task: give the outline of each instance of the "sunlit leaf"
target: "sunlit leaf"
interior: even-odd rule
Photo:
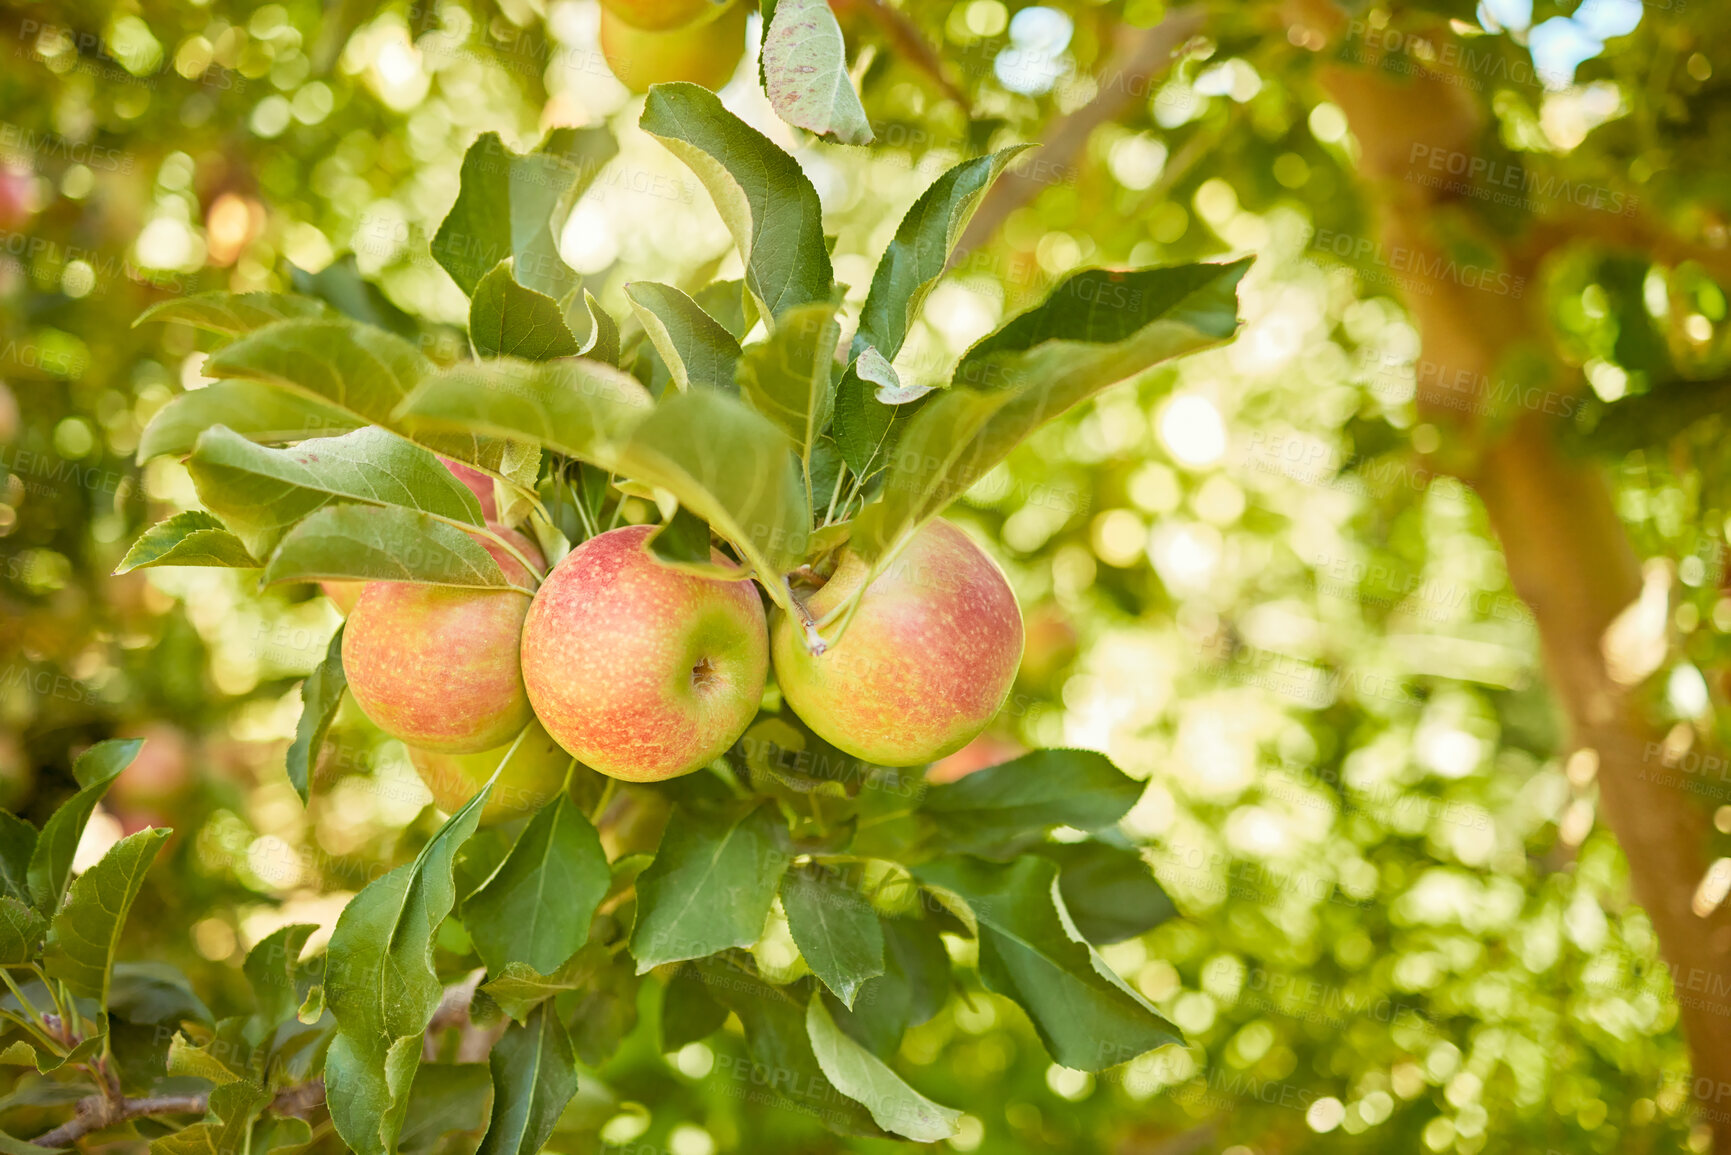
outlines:
[[[191,510],[176,515],[149,528],[136,540],[115,572],[122,575],[134,569],[158,566],[207,566],[237,568],[257,568],[262,564],[253,557],[239,537],[229,531],[221,520],[201,510]]]
[[[933,1102],[913,1089],[882,1060],[864,1048],[837,1027],[820,996],[814,993],[807,1007],[807,1031],[816,1059],[827,1078],[843,1093],[865,1105],[880,1128],[921,1143],[939,1142],[956,1134],[963,1112]]]
[[[707,387],[727,392],[736,391],[735,366],[742,352],[737,338],[689,296],[674,287],[641,280],[626,285],[625,292],[638,319],[666,365],[677,388]]]
[[[578,355],[579,345],[555,299],[518,283],[513,277],[511,260],[507,258],[483,276],[473,292],[469,316],[470,338],[477,352],[486,357],[506,355],[537,361]]]
[[[1157,1047],[1183,1041],[1179,1033],[1140,994],[1129,988],[1074,931],[1059,895],[1056,865],[1041,858],[1023,857],[1005,866],[955,855],[913,868],[916,876],[926,885],[939,887],[964,901],[978,923],[980,976],[988,990],[1016,1001],[1025,1009],[1052,1058],[1066,1067],[1097,1072],[1121,1064]]]
[[[648,96],[640,124],[693,170],[708,190],[732,234],[746,268],[745,283],[765,313],[775,316],[797,305],[828,300],[832,292],[832,266],[824,237],[821,204],[811,183],[793,158],[724,108],[713,92],[692,83],[654,85]]]
[[[753,945],[760,937],[788,858],[776,845],[774,807],[762,806],[717,814],[676,809],[653,863],[637,880],[637,916],[630,947],[639,975],[665,963],[704,957],[726,949]]]
[[[337,504],[310,515],[285,536],[264,568],[262,579],[266,585],[287,581],[342,580],[379,580],[483,588],[503,588],[511,586],[498,564],[475,536],[426,514],[398,507]]]
[[[762,42],[762,71],[766,93],[777,114],[789,123],[849,145],[866,145],[874,140],[871,126],[847,71],[846,47],[840,26],[825,0],[777,0]]]
[[[46,974],[65,983],[76,995],[96,999],[104,1009],[108,1003],[110,975],[128,912],[143,883],[145,874],[172,832],[167,829],[147,828],[118,841],[94,866],[73,881],[63,904],[50,923],[43,965]]]

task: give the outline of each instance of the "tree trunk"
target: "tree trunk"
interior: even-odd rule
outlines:
[[[1603,652],[1605,629],[1641,595],[1640,562],[1613,507],[1608,483],[1596,464],[1567,459],[1556,445],[1556,418],[1535,409],[1502,424],[1484,419],[1485,403],[1467,404],[1497,379],[1506,355],[1538,325],[1536,268],[1492,238],[1510,273],[1524,278],[1523,291],[1492,292],[1437,275],[1406,297],[1421,334],[1427,373],[1420,376],[1420,414],[1445,432],[1438,463],[1475,488],[1502,543],[1513,586],[1534,612],[1549,680],[1569,720],[1572,743],[1596,755],[1600,814],[1617,837],[1630,866],[1636,896],[1653,922],[1674,982],[1696,1074],[1691,1090],[1715,1133],[1714,1151],[1731,1154],[1731,910],[1723,903],[1703,917],[1693,910],[1693,897],[1706,870],[1710,825],[1705,809],[1664,770],[1658,754],[1662,737],[1628,687],[1614,679]],[[1396,78],[1375,68],[1332,67],[1323,81],[1346,116],[1361,149],[1361,168],[1378,215],[1375,253],[1406,269],[1447,268],[1441,234],[1474,229],[1473,214],[1420,181],[1412,158],[1430,148],[1477,149],[1480,106],[1462,85],[1434,76]]]

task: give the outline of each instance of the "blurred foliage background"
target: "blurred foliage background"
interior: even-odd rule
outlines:
[[[1414,396],[1453,388],[1480,427],[1543,412],[1570,450],[1608,463],[1616,512],[1647,568],[1629,679],[1674,772],[1717,827],[1697,903],[1718,904],[1731,880],[1731,794],[1713,753],[1731,602],[1722,589],[1730,494],[1721,443],[1729,345],[1724,294],[1731,13],[1684,2],[1354,4],[1330,23],[1298,4],[1244,3],[1167,13],[1156,0],[1046,2],[839,2],[879,148],[854,150],[801,138],[769,113],[748,61],[723,94],[729,106],[797,154],[821,194],[853,315],[901,212],[949,163],[1011,141],[1049,141],[942,287],[898,364],[904,379],[936,383],[970,343],[1073,268],[1255,253],[1237,342],[1120,388],[1040,433],[951,512],[993,542],[1027,609],[1029,646],[1019,684],[987,748],[1057,743],[1100,748],[1149,785],[1131,820],[1182,917],[1104,953],[1190,1039],[1097,1078],[1051,1065],[1026,1023],[977,993],[909,1035],[903,1068],[926,1095],[973,1109],[956,1149],[987,1152],[1670,1151],[1708,1148],[1669,972],[1602,814],[1591,756],[1573,749],[1543,673],[1538,632],[1473,488],[1454,479],[1465,443]],[[321,658],[338,614],[313,588],[256,595],[243,574],[171,569],[108,576],[141,528],[195,502],[185,470],[169,458],[134,466],[139,430],[173,395],[204,382],[188,331],[130,322],[169,294],[316,285],[394,326],[402,309],[460,327],[465,300],[426,252],[469,142],[490,129],[521,150],[553,126],[609,125],[620,143],[569,220],[562,253],[617,316],[625,278],[671,280],[736,264],[723,224],[690,174],[635,127],[639,106],[601,62],[593,0],[443,0],[404,4],[58,1],[0,12],[0,801],[38,822],[72,791],[70,756],[103,736],[149,739],[97,818],[81,861],[146,823],[177,830],[131,921],[125,957],[181,964],[219,1015],[247,1000],[238,965],[246,948],[286,922],[332,924],[349,895],[415,850],[437,821],[403,754],[348,708],[304,811],[281,771],[303,677]],[[1354,127],[1317,79],[1321,64],[1422,71],[1444,41],[1467,45],[1458,92],[1486,113],[1471,175],[1504,191],[1468,199],[1453,287],[1472,277],[1521,315],[1547,318],[1487,391],[1428,359],[1403,300],[1435,294],[1437,276],[1376,237]],[[652,1001],[622,1051],[583,1082],[553,1149],[660,1153],[877,1150],[727,1095],[725,1037],[659,1054]],[[1584,213],[1593,227],[1529,278],[1470,254],[1482,239],[1528,235]],[[0,1104],[0,1127],[36,1126],[49,1081],[19,1068]],[[1177,27],[1170,70],[1123,69],[1124,47]],[[1453,147],[1415,130],[1410,147],[1448,181]],[[1630,230],[1658,218],[1692,255]]]

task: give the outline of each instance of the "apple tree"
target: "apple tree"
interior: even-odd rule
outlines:
[[[657,1005],[663,1051],[708,1038],[734,1015],[745,1031],[741,1086],[848,1135],[951,1138],[961,1111],[921,1095],[892,1064],[904,1034],[948,998],[962,945],[984,988],[1021,1006],[1056,1063],[1100,1072],[1181,1038],[1177,1030],[1101,960],[1096,947],[1156,926],[1172,907],[1117,825],[1140,786],[1089,750],[1040,749],[934,787],[921,770],[978,735],[1007,696],[1022,650],[1022,617],[996,565],[938,515],[1036,429],[1112,384],[1233,336],[1243,261],[1077,272],[968,350],[948,382],[901,379],[892,363],[981,200],[1017,150],[962,160],[920,194],[881,257],[849,343],[817,194],[799,163],[696,84],[651,87],[640,124],[698,176],[732,231],[743,277],[629,282],[630,318],[610,316],[553,244],[607,141],[604,130],[556,130],[525,154],[486,134],[467,151],[456,197],[430,252],[470,300],[464,342],[404,314],[390,321],[310,278],[303,292],[197,293],[152,306],[138,323],[190,326],[205,335],[207,386],[178,396],[143,431],[138,457],[183,456],[201,506],[148,528],[118,567],[210,566],[256,571],[260,586],[320,582],[337,597],[365,585],[301,693],[302,715],[283,771],[303,800],[316,788],[330,728],[347,699],[416,751],[415,765],[449,813],[411,857],[355,894],[323,950],[302,952],[313,926],[285,926],[246,956],[257,1010],[171,1036],[161,1077],[206,1080],[208,1094],[154,1094],[115,1034],[117,953],[128,910],[168,831],[140,830],[72,880],[71,857],[91,812],[140,743],[100,743],[78,762],[79,791],[41,829],[7,819],[9,964],[25,1031],[12,1046],[43,1070],[83,1063],[103,1089],[36,1145],[49,1148],[140,1117],[180,1121],[157,1145],[305,1145],[320,1104],[340,1140],[359,1153],[393,1152],[441,1101],[489,1095],[482,1151],[539,1151],[580,1088],[576,1064],[609,1061],[647,1001]],[[771,925],[785,928],[803,963],[797,975],[766,974],[752,953]],[[458,1062],[462,1025],[489,1042],[485,1064]],[[774,619],[776,687],[767,690],[768,604]],[[466,1131],[473,1122],[452,1105],[442,1123]]]

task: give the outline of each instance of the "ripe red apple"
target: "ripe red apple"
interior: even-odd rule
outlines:
[[[600,19],[600,47],[610,70],[627,88],[645,94],[653,84],[685,80],[713,90],[723,87],[731,78],[745,51],[748,5],[738,0],[715,18],[698,25],[655,32],[631,25],[608,7],[602,7]]]
[[[1012,687],[1023,646],[1023,621],[1014,595],[998,565],[955,525],[935,520],[921,529],[865,591],[845,629],[820,656],[809,653],[797,624],[778,613],[771,642],[775,669],[785,701],[817,734],[844,751],[874,764],[903,767],[933,761],[961,749],[990,723]],[[856,592],[870,574],[866,561],[845,550],[831,579],[806,602],[810,613],[819,619]]]
[[[602,0],[603,8],[624,23],[635,28],[653,31],[664,31],[689,26],[712,18],[722,12],[730,0]]]
[[[410,760],[440,809],[451,814],[468,801],[510,755],[479,820],[485,827],[537,810],[561,790],[572,757],[555,743],[542,726],[532,721],[519,743],[515,738],[496,748],[476,753],[445,753],[409,747]]]
[[[518,661],[519,638],[531,598],[517,590],[493,590],[388,582],[369,582],[348,618],[342,642],[342,659],[349,690],[366,716],[387,733],[414,747],[445,753],[470,753],[489,750],[513,739],[532,719]],[[483,543],[513,581],[530,582],[521,564],[494,542]],[[494,528],[534,562],[541,564],[540,550],[522,533]]]
[[[456,460],[440,457],[441,463],[475,495],[481,507],[485,521],[491,523],[498,517],[494,480],[490,475]]]
[[[536,715],[563,748],[597,771],[630,782],[660,781],[696,770],[726,751],[746,728],[759,707],[768,669],[767,627],[761,601],[749,581],[729,582],[687,574],[658,563],[644,548],[652,526],[617,528],[583,543],[560,562],[537,592],[522,632],[522,675]],[[713,560],[726,565],[724,555],[712,550]]]

